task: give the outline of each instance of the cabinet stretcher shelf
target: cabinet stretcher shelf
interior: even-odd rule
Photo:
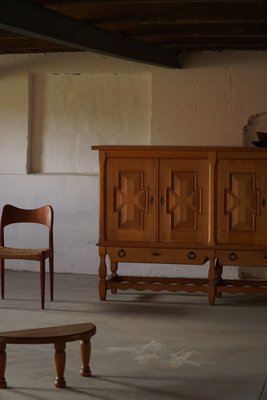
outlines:
[[[234,293],[232,294],[239,293],[254,294],[258,293],[267,295],[267,281],[265,280],[255,280],[243,279],[237,280],[231,279],[233,280],[221,280],[221,282],[217,285],[216,290],[217,294],[225,292],[228,293]]]
[[[160,291],[165,290],[173,292],[180,291],[186,291],[192,293],[198,292],[199,291],[207,293],[208,289],[208,279],[177,278],[153,277],[135,276],[113,276],[106,281],[107,289],[115,289],[126,290],[130,289],[141,290],[145,290]]]

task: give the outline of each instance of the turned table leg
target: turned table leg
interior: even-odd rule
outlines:
[[[5,377],[6,359],[6,353],[5,348],[6,350],[6,344],[2,344],[1,342],[0,347],[0,388],[5,388],[7,387],[7,383]]]
[[[80,347],[82,366],[80,372],[81,376],[87,377],[91,376],[91,371],[89,366],[91,351],[91,346],[90,339],[88,340],[82,340],[80,343]]]
[[[57,374],[55,382],[55,386],[58,388],[65,388],[66,386],[66,382],[64,376],[65,367],[66,357],[65,349],[66,345],[65,343],[56,343],[54,344],[55,350],[55,360],[56,374]]]

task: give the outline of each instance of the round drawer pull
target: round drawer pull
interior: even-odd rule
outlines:
[[[121,250],[119,250],[117,254],[118,254],[119,257],[125,257],[126,253],[122,248]]]
[[[236,260],[238,258],[236,253],[232,252],[228,255],[228,258],[232,261]]]
[[[160,256],[162,254],[158,252],[153,252],[152,255],[155,256]]]
[[[195,252],[191,251],[187,254],[188,259],[192,260],[196,258],[196,256]]]

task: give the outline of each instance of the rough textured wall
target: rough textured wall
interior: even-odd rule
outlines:
[[[35,74],[31,77],[32,87],[32,106],[30,110],[31,120],[31,149],[30,172],[96,173],[98,169],[97,153],[87,153],[92,145],[97,143],[102,144],[136,144],[150,144],[151,122],[151,75],[138,73],[69,73]]]
[[[201,145],[243,145],[243,129],[251,115],[267,111],[267,96],[266,92],[267,84],[266,74],[267,58],[267,53],[261,52],[245,52],[213,53],[208,52],[192,55],[185,60],[185,68],[177,71],[157,70],[153,73],[152,90],[152,140],[154,144],[166,143],[188,145],[192,144]]]

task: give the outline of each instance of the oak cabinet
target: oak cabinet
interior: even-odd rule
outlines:
[[[228,281],[223,278],[223,265],[241,266],[246,265],[267,265],[267,206],[267,151],[259,149],[208,147],[134,146],[93,146],[94,150],[99,150],[100,177],[99,253],[100,257],[99,278],[99,293],[101,301],[106,299],[107,289],[116,294],[117,289],[163,290],[195,292],[200,291],[207,293],[210,305],[215,303],[215,297],[226,291],[234,293],[242,291],[248,294],[266,290],[265,282],[257,283],[253,281]],[[209,269],[206,279],[155,277],[125,276],[118,273],[118,265],[123,262],[132,263],[187,264],[201,265],[209,261]],[[108,256],[111,274],[107,277],[106,257]]]

